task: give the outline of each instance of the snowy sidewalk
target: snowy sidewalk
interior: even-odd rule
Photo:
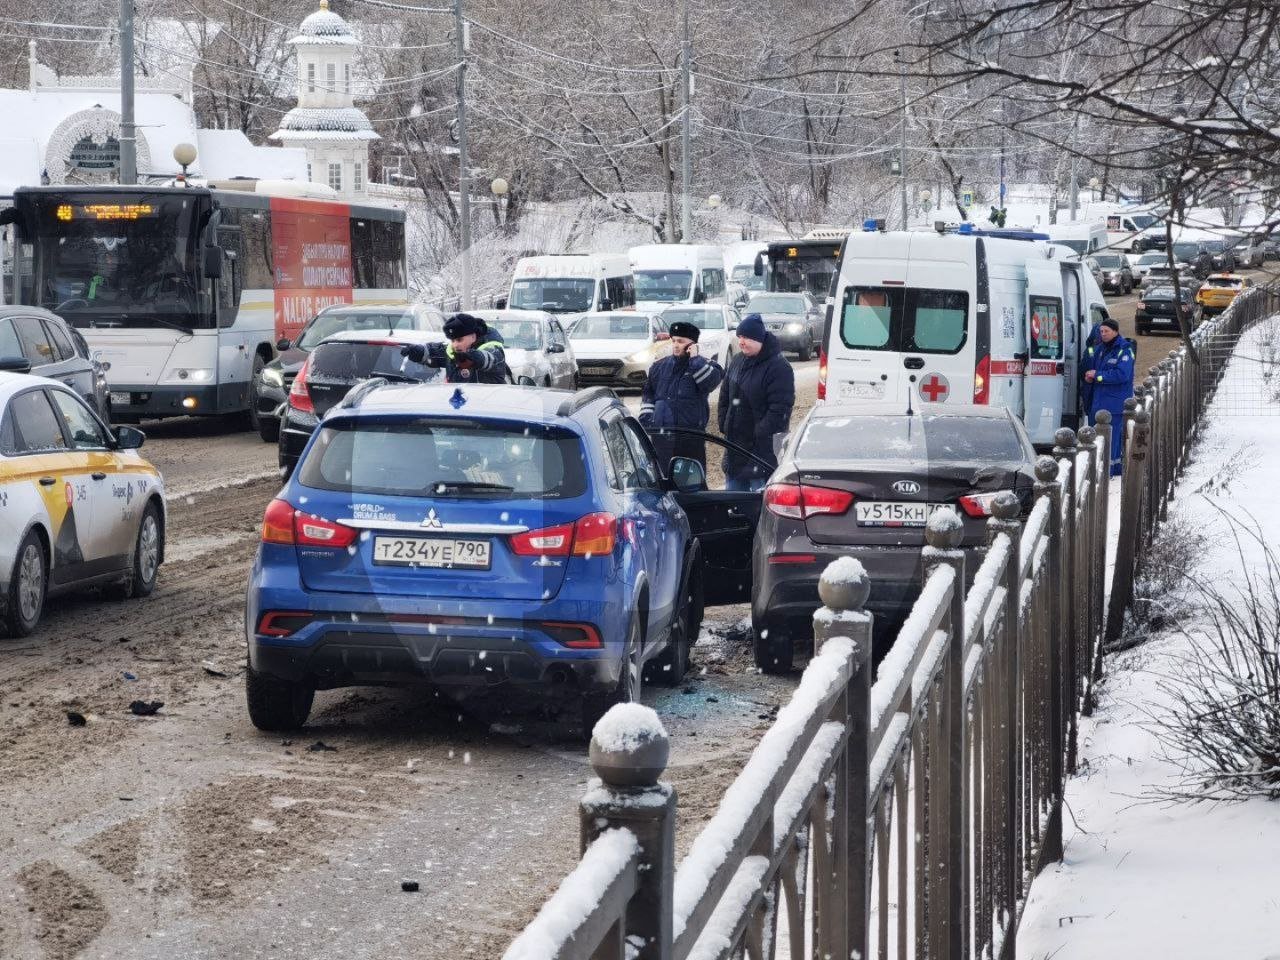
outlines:
[[[1095,716],[1082,719],[1079,773],[1067,783],[1064,819],[1065,861],[1045,870],[1034,882],[1018,938],[1017,955],[1030,960],[1132,960],[1149,957],[1167,960],[1280,960],[1280,803],[1257,799],[1235,804],[1171,804],[1150,799],[1154,790],[1173,788],[1183,769],[1165,755],[1157,719],[1174,702],[1166,684],[1180,676],[1179,663],[1193,641],[1172,629],[1138,648],[1108,658]],[[1276,477],[1280,475],[1280,402],[1270,417],[1233,414],[1231,398],[1256,387],[1260,398],[1269,388],[1259,363],[1239,357],[1247,352],[1257,355],[1266,324],[1280,327],[1278,316],[1247,335],[1207,416],[1201,442],[1171,504],[1170,519],[1180,518],[1208,541],[1194,574],[1223,590],[1241,582],[1243,569],[1254,569],[1261,560],[1261,548],[1245,539],[1242,554],[1223,511],[1260,532],[1263,542],[1280,545],[1280,512],[1276,512]]]

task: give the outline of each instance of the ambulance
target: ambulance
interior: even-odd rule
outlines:
[[[964,223],[953,233],[863,231],[849,236],[844,246],[820,359],[818,398],[832,400],[882,400],[916,408],[975,403],[1009,407],[1023,420],[1034,444],[1051,447],[1056,429],[1080,425],[1080,362],[1090,328],[1108,315],[1103,293],[1080,259],[1038,234],[1015,231],[980,231]]]

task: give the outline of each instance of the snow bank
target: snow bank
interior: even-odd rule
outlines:
[[[639,844],[634,834],[627,829],[611,829],[601,834],[588,849],[574,871],[568,875],[532,921],[503,954],[503,960],[546,960],[560,950],[587,917],[599,904],[601,895],[639,854]]]
[[[656,740],[667,737],[667,733],[655,711],[651,708],[638,703],[616,704],[609,709],[593,729],[593,738],[603,750],[611,752],[630,752]]]

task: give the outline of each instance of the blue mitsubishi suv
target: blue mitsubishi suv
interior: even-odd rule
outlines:
[[[291,478],[267,508],[247,596],[247,699],[251,722],[264,731],[295,729],[306,722],[316,690],[355,685],[424,683],[455,696],[508,684],[580,702],[585,732],[611,704],[638,699],[645,672],[666,683],[680,683],[707,604],[749,600],[751,545],[761,494],[708,490],[700,463],[679,459],[660,467],[648,436],[612,391],[600,387],[575,393],[508,386],[391,385],[374,379],[356,388],[321,421]]]

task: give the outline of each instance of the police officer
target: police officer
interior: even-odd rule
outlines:
[[[414,362],[437,368],[442,367],[446,370],[445,380],[449,383],[481,383],[498,384],[514,382],[506,362],[502,337],[495,331],[490,330],[481,318],[465,313],[456,313],[444,322],[443,330],[450,343],[416,344],[404,347],[400,353]]]
[[[1098,328],[1098,340],[1086,349],[1082,367],[1086,390],[1090,391],[1089,408],[1090,424],[1096,424],[1098,412],[1105,409],[1111,413],[1113,421],[1110,472],[1113,477],[1121,474],[1124,436],[1123,423],[1124,401],[1133,395],[1133,382],[1135,358],[1134,346],[1120,334],[1118,322],[1108,317],[1101,321]]]
[[[705,468],[705,443],[700,438],[660,433],[664,428],[706,429],[710,413],[708,397],[723,379],[723,371],[715,359],[702,358],[698,352],[700,329],[692,323],[677,321],[670,324],[671,354],[651,364],[643,390],[639,421],[652,436],[655,448],[664,467],[674,457],[685,457],[696,460]]]

